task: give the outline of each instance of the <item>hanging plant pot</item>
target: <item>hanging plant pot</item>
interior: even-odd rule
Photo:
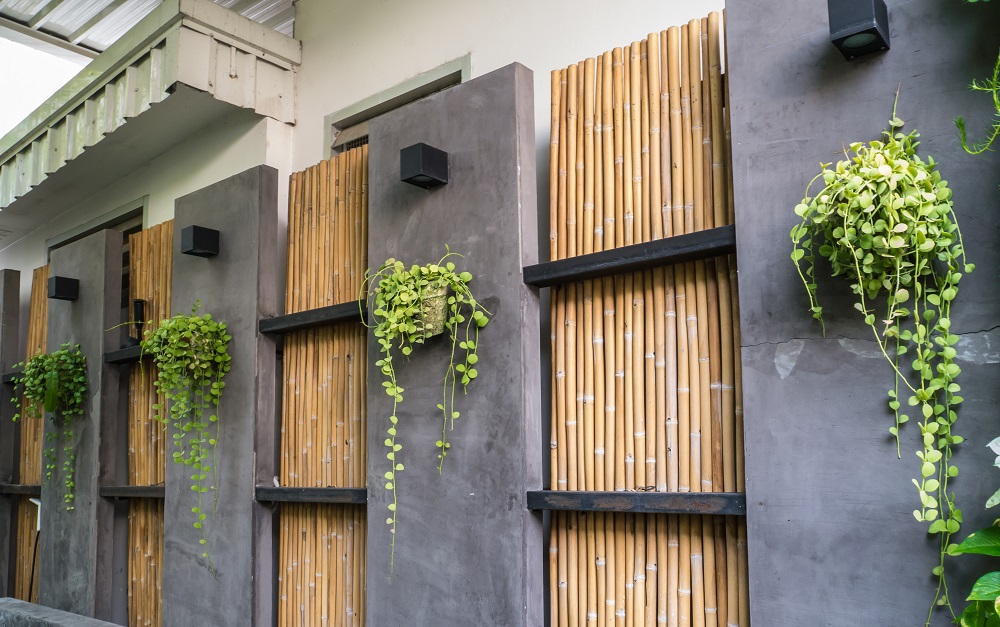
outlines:
[[[442,334],[446,328],[447,314],[447,302],[448,286],[446,282],[428,284],[421,293],[420,316],[424,339]]]
[[[416,347],[429,338],[446,332],[451,348],[438,407],[442,418],[441,438],[435,443],[441,473],[450,445],[447,434],[461,414],[455,408],[456,391],[464,392],[477,376],[479,331],[488,324],[490,314],[473,295],[469,287],[474,275],[468,272],[459,272],[449,258],[462,256],[449,251],[435,264],[413,265],[408,268],[400,261],[390,258],[376,270],[366,272],[361,298],[365,298],[365,290],[374,321],[371,328],[378,342],[380,358],[374,363],[384,377],[382,387],[393,402],[385,443],[389,469],[384,474],[386,489],[391,492],[390,515],[386,520],[392,539],[390,554],[390,579],[393,570],[397,508],[397,474],[404,470],[400,454],[403,445],[396,441],[399,418],[396,411],[402,402],[404,389],[396,378],[396,356],[408,357]]]

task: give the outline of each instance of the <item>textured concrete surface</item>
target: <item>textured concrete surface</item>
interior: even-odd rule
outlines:
[[[0,271],[0,373],[10,372],[13,365],[21,360],[18,333],[20,271],[5,269]],[[12,417],[16,411],[12,401],[13,387],[0,384],[0,482],[15,483],[18,465],[20,424],[13,422]],[[16,529],[16,516],[19,496],[0,496],[0,597],[13,593],[14,562],[10,558],[14,553]]]
[[[209,550],[215,569],[214,574],[201,556],[200,532],[192,527],[195,496],[189,487],[189,468],[168,461],[167,470],[163,607],[165,627],[200,625],[244,627],[255,623],[255,611],[262,617],[255,624],[271,624],[270,510],[255,503],[255,444],[263,450],[273,450],[274,418],[274,340],[257,334],[258,318],[276,315],[278,268],[276,257],[277,197],[277,172],[262,165],[246,171],[176,200],[172,311],[189,313],[194,302],[200,299],[202,312],[226,323],[232,338],[228,349],[232,360],[219,410],[221,432],[217,443],[217,511],[205,521]],[[179,254],[181,229],[194,224],[219,230],[221,254],[211,259]],[[204,504],[210,508],[212,503],[210,492]],[[267,555],[266,564],[262,565],[258,555]]]
[[[374,267],[390,256],[412,263],[437,262],[447,246],[466,257],[454,260],[457,266],[474,274],[473,292],[495,316],[480,337],[480,376],[456,405],[461,414],[449,436],[452,446],[439,476],[434,442],[441,436],[440,398],[448,348],[444,339],[435,339],[398,362],[398,374],[406,399],[398,411],[401,472],[397,480],[399,501],[394,574],[389,582],[390,533],[385,521],[390,497],[382,474],[389,468],[383,444],[392,402],[383,392],[374,337],[369,338],[369,420],[367,614],[369,625],[539,625],[543,623],[542,536],[540,518],[525,509],[525,491],[541,487],[541,449],[537,294],[522,284],[521,266],[537,262],[532,78],[524,66],[512,65],[384,115],[370,123],[370,219],[369,262]],[[420,141],[449,152],[449,184],[426,191],[399,181],[399,150]]]
[[[1000,6],[942,3],[935,0],[889,1],[892,50],[849,62],[830,44],[825,3],[735,0],[727,4],[743,353],[751,604],[753,623],[770,627],[885,625],[923,625],[936,583],[930,572],[938,556],[933,542],[911,514],[919,503],[910,479],[918,474],[916,424],[904,429],[902,459],[897,459],[885,394],[892,385],[892,373],[852,305],[848,287],[840,278],[820,280],[820,296],[826,312],[827,338],[809,315],[806,296],[789,257],[788,231],[797,220],[792,210],[821,163],[843,158],[843,145],[877,138],[890,117],[897,84],[901,84],[897,115],[922,134],[921,155],[932,155],[954,190],[955,207],[976,272],[965,279],[953,312],[953,330],[964,338],[958,349],[964,398],[956,431],[967,439],[954,457],[963,474],[952,485],[966,521],[962,537],[997,517],[982,506],[1000,483],[1000,475],[985,444],[1000,433],[997,421],[1000,301],[996,285],[1000,255],[1000,159],[995,152],[975,158],[962,152],[952,120],[963,114],[978,138],[993,115],[990,98],[967,90],[971,79],[987,77],[1000,47]],[[960,610],[972,583],[989,565],[968,556],[949,560],[951,596]],[[933,625],[950,624],[945,612],[936,612]]]
[[[0,598],[0,627],[109,627],[115,624],[35,604],[12,598]]]
[[[114,475],[117,412],[119,384],[119,368],[103,364],[103,353],[118,347],[120,334],[105,331],[120,322],[122,259],[122,233],[106,229],[51,252],[50,275],[77,278],[80,282],[80,295],[77,301],[49,300],[47,346],[49,353],[57,350],[65,343],[78,344],[87,360],[87,397],[83,416],[73,417],[72,442],[75,453],[75,497],[72,511],[67,509],[63,499],[65,490],[63,465],[65,456],[61,430],[47,414],[45,424],[46,437],[55,430],[59,440],[53,444],[55,470],[51,481],[46,481],[43,473],[40,549],[39,604],[87,616],[106,618],[110,617],[113,507],[111,502],[98,496],[98,486]]]

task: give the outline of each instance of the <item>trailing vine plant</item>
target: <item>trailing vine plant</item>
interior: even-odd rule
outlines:
[[[375,364],[385,378],[381,385],[393,400],[385,444],[391,469],[384,473],[386,489],[391,491],[392,501],[388,506],[390,514],[386,521],[392,535],[390,563],[390,577],[394,566],[395,533],[397,522],[397,474],[405,469],[398,456],[403,446],[397,442],[398,422],[397,410],[403,399],[404,388],[399,384],[396,371],[395,352],[405,357],[411,354],[415,345],[424,344],[426,340],[447,330],[449,346],[449,360],[443,381],[441,402],[436,405],[442,416],[441,438],[436,441],[439,474],[450,446],[446,436],[461,413],[455,409],[455,398],[458,387],[465,393],[469,384],[478,377],[478,354],[479,330],[487,325],[490,313],[476,299],[468,286],[474,277],[468,272],[456,272],[455,264],[448,259],[460,254],[448,251],[438,262],[407,268],[403,262],[389,258],[374,272],[367,272],[361,290],[369,290],[370,309],[374,319],[373,332],[378,341],[380,358]]]
[[[881,351],[895,372],[895,386],[888,391],[889,406],[896,420],[889,429],[899,450],[900,427],[910,419],[901,407],[912,407],[920,423],[919,472],[914,480],[921,506],[912,513],[918,522],[928,524],[928,533],[938,535],[940,555],[933,572],[938,582],[927,619],[928,626],[935,606],[951,607],[945,574],[945,556],[955,550],[950,538],[959,531],[963,516],[947,486],[959,471],[952,461],[952,448],[963,440],[953,432],[957,406],[963,401],[957,379],[962,369],[954,361],[959,337],[951,332],[951,311],[962,276],[975,268],[966,262],[962,239],[953,209],[951,190],[936,169],[932,157],[925,161],[916,154],[918,134],[900,132],[904,122],[894,114],[881,141],[851,144],[844,160],[834,165],[822,164],[822,172],[809,183],[803,201],[794,208],[801,221],[791,229],[792,257],[807,291],[813,316],[823,322],[823,310],[817,301],[816,253],[828,260],[834,275],[844,275],[851,283],[857,309],[871,329]],[[823,188],[810,193],[819,180]]]
[[[989,150],[1000,135],[1000,56],[999,54],[991,77],[981,81],[973,81],[970,86],[971,90],[986,92],[991,94],[996,112],[995,119],[991,129],[987,136],[982,142],[975,144],[969,144],[964,120],[961,116],[954,121],[958,128],[962,146],[969,154],[978,155]]]
[[[218,408],[224,386],[223,378],[230,369],[231,358],[228,352],[228,343],[231,337],[226,331],[226,324],[214,320],[210,314],[197,315],[199,301],[193,306],[191,315],[177,314],[160,322],[155,329],[147,330],[142,345],[142,352],[151,355],[158,370],[155,387],[168,400],[169,408],[155,403],[156,419],[174,427],[173,442],[178,449],[172,453],[173,462],[190,467],[191,489],[197,496],[196,506],[191,509],[196,518],[193,526],[201,532],[199,542],[203,547],[202,557],[208,561],[209,567],[214,573],[214,565],[209,554],[205,529],[206,517],[204,495],[211,491],[213,495],[213,515],[217,501],[216,445],[219,435]],[[210,474],[211,482],[206,484]]]
[[[20,372],[14,379],[15,384],[22,386],[27,405],[22,407],[20,395],[15,394],[12,399],[18,410],[12,419],[17,420],[23,416],[30,418],[41,418],[39,407],[52,414],[51,420],[60,431],[50,430],[46,432],[46,446],[44,452],[46,460],[46,481],[50,481],[56,469],[55,445],[60,439],[63,443],[64,502],[67,510],[74,510],[76,457],[73,442],[73,417],[82,415],[87,388],[86,359],[78,345],[63,344],[60,349],[51,353],[37,355],[15,366]]]
[[[1000,627],[1000,570],[984,574],[975,582],[966,600],[971,602],[963,611],[958,622],[963,627]],[[979,155],[989,150],[1000,135],[1000,56],[999,54],[991,77],[982,81],[973,81],[969,87],[974,91],[987,92],[991,94],[996,113],[992,127],[985,139],[977,144],[969,144],[964,119],[960,117],[955,121],[963,149],[970,154]],[[955,554],[968,553],[1000,557],[1000,519],[996,519],[991,526],[972,533],[953,550]],[[993,466],[1000,467],[1000,438],[996,438],[987,445],[997,456]],[[1000,505],[1000,490],[997,490],[987,501],[985,505],[987,509]],[[974,3],[978,0],[967,0]]]

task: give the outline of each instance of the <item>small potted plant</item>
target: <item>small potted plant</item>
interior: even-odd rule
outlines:
[[[450,258],[462,256],[449,251],[436,263],[407,266],[402,262],[390,257],[376,271],[367,273],[361,290],[368,289],[369,306],[374,322],[370,327],[378,341],[380,357],[376,364],[384,378],[382,385],[393,401],[385,442],[390,468],[384,475],[387,489],[392,492],[392,502],[388,505],[391,515],[386,521],[393,536],[393,559],[397,511],[397,473],[405,468],[398,458],[402,445],[397,443],[398,423],[397,409],[403,400],[404,388],[398,383],[395,358],[397,353],[408,357],[415,347],[446,331],[449,344],[449,359],[443,380],[442,402],[437,405],[443,420],[441,436],[437,443],[440,473],[449,448],[447,434],[460,414],[455,408],[455,394],[459,385],[464,394],[468,385],[477,378],[479,330],[487,325],[490,314],[475,297],[468,286],[474,277],[468,272],[458,272]]]
[[[216,320],[209,314],[197,314],[201,302],[196,302],[190,314],[178,314],[161,322],[146,333],[142,345],[142,353],[151,355],[158,370],[155,384],[158,392],[164,394],[169,404],[169,408],[154,404],[157,420],[174,427],[173,441],[178,450],[173,453],[173,461],[191,468],[191,490],[197,494],[197,504],[192,509],[195,519],[193,526],[202,533],[199,542],[204,548],[202,555],[215,572],[208,550],[204,523],[206,519],[203,495],[213,491],[213,512],[216,501],[215,490],[218,485],[215,460],[219,426],[217,411],[225,384],[223,378],[230,369],[231,358],[228,352],[229,335],[225,324]],[[206,487],[205,482],[210,476],[212,481]]]
[[[21,385],[28,406],[21,407],[20,396],[15,394],[12,399],[19,410],[13,419],[18,420],[22,415],[31,418],[40,418],[39,407],[51,414],[53,424],[62,430],[58,434],[53,431],[46,433],[47,446],[43,452],[46,459],[46,480],[51,480],[55,467],[56,456],[54,446],[56,441],[63,440],[65,485],[64,500],[67,510],[73,510],[75,497],[75,453],[72,442],[73,434],[73,417],[82,415],[87,388],[86,359],[78,345],[63,344],[60,349],[51,353],[37,355],[14,366],[21,371],[14,379],[16,385]]]

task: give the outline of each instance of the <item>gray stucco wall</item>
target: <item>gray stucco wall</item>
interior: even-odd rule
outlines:
[[[22,359],[18,335],[20,271],[5,269],[0,271],[0,372],[10,372],[14,364]],[[11,419],[16,410],[11,400],[14,392],[13,386],[1,385],[0,390],[0,482],[14,483],[17,472],[20,444],[20,423],[15,423]],[[15,588],[13,584],[17,507],[20,496],[15,495],[0,496],[0,596],[12,595]]]
[[[47,436],[54,431],[58,439],[53,445],[55,469],[51,480],[46,481],[43,474],[40,543],[39,604],[87,616],[104,619],[110,616],[110,606],[113,509],[111,502],[98,496],[99,484],[114,476],[116,432],[119,368],[103,364],[103,353],[118,347],[119,333],[106,331],[119,322],[122,267],[122,234],[117,231],[104,230],[52,251],[50,259],[50,276],[74,277],[80,281],[79,298],[75,301],[49,300],[47,351],[56,351],[65,343],[78,344],[87,361],[87,393],[89,401],[84,404],[84,415],[73,418],[72,445],[75,451],[75,496],[72,510],[67,510],[64,500],[64,443],[59,428],[47,414],[44,427]]]
[[[217,511],[205,520],[209,552],[215,567],[214,574],[201,556],[200,532],[192,527],[195,498],[190,488],[190,468],[172,462],[168,451],[165,515],[163,619],[165,627],[201,625],[245,627],[254,623],[255,611],[265,618],[257,624],[269,624],[271,615],[270,564],[270,541],[270,509],[255,503],[255,443],[261,447],[265,464],[273,457],[275,356],[273,339],[257,334],[257,319],[277,314],[277,171],[261,165],[176,200],[172,296],[172,311],[187,313],[195,301],[201,300],[200,311],[226,323],[230,335],[229,352],[232,359],[219,409]],[[193,224],[220,230],[220,255],[209,259],[179,254],[182,229]],[[258,554],[268,554],[264,578],[260,576]],[[205,506],[212,507],[212,493],[207,493]],[[255,536],[254,529],[267,529],[267,533]]]
[[[969,92],[968,82],[989,75],[1000,44],[1000,5],[936,0],[889,1],[893,49],[848,63],[829,42],[826,3],[791,0],[730,0],[727,9],[743,351],[751,604],[754,624],[770,627],[813,625],[918,625],[924,622],[936,582],[930,572],[938,557],[934,542],[910,514],[919,504],[910,479],[919,472],[914,452],[920,432],[913,423],[904,430],[902,460],[896,458],[885,394],[892,384],[891,372],[852,305],[848,287],[839,279],[819,282],[828,325],[826,339],[809,315],[807,299],[789,257],[788,231],[797,220],[792,210],[821,163],[843,158],[843,144],[877,138],[890,116],[897,84],[901,84],[898,115],[922,134],[920,154],[933,156],[954,191],[955,206],[975,273],[965,278],[953,314],[953,331],[963,336],[958,350],[964,398],[955,432],[968,438],[954,458],[963,474],[952,484],[967,521],[961,536],[990,523],[999,513],[982,509],[986,499],[1000,484],[1000,475],[985,444],[1000,433],[996,407],[1000,399],[1000,359],[995,348],[1000,339],[1000,292],[996,289],[1000,251],[1000,158],[994,153],[975,158],[962,152],[952,120],[963,114],[978,137],[992,114],[990,98]],[[960,611],[972,581],[988,569],[984,562],[965,557],[950,560],[952,599]],[[949,625],[948,617],[938,611],[933,624]]]
[[[369,417],[367,616],[369,625],[541,625],[543,592],[541,519],[525,509],[525,491],[541,487],[541,453],[537,294],[522,285],[521,266],[537,262],[532,77],[521,65],[511,65],[382,116],[370,123],[370,212],[369,263],[376,267],[389,256],[412,263],[436,262],[448,246],[466,256],[454,263],[473,274],[472,290],[495,316],[480,337],[480,377],[458,401],[460,416],[449,436],[452,446],[439,476],[434,442],[441,437],[441,415],[436,409],[447,359],[445,340],[436,339],[396,362],[400,383],[406,390],[399,415],[400,462],[406,466],[397,479],[399,498],[394,575],[389,583],[389,535],[386,505],[391,499],[383,475],[389,468],[383,444],[392,400],[383,393],[374,336],[369,338]],[[450,181],[446,186],[427,191],[399,182],[399,150],[421,141],[449,152]]]

